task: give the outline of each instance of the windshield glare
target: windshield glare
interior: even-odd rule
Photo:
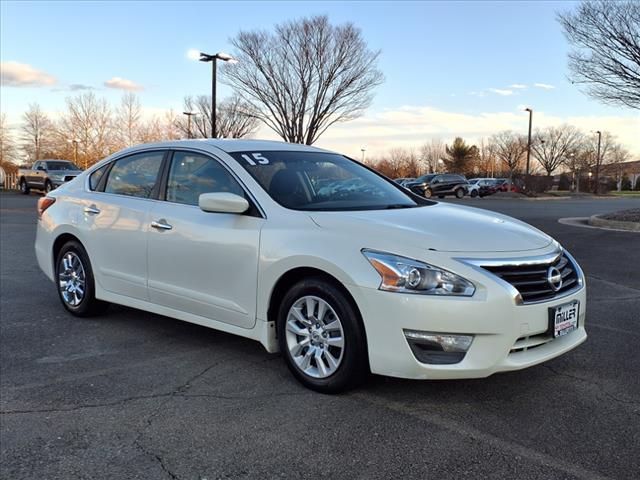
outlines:
[[[56,161],[52,161],[54,162],[48,162],[46,163],[48,171],[49,170],[57,170],[59,171],[64,170],[71,171],[75,170],[79,170],[77,166],[70,162]]]
[[[236,152],[231,154],[251,175],[274,200],[286,208],[311,211],[366,210],[415,207],[419,205],[398,187],[359,164],[341,155],[320,152],[273,151],[259,152]]]

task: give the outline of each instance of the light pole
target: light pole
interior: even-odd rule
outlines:
[[[187,128],[187,138],[190,139],[192,138],[191,133],[191,117],[199,114],[195,112],[186,112],[186,111],[182,113],[187,116],[188,121]]]
[[[77,164],[78,156],[78,146],[79,140],[75,139],[68,140],[69,143],[72,143],[73,147],[74,160],[74,164],[78,165]],[[85,162],[85,170],[86,168],[86,160]]]
[[[216,138],[216,94],[217,72],[217,60],[233,63],[238,63],[231,55],[221,52],[212,55],[200,52],[200,56],[199,61],[212,63],[212,91],[211,114],[211,138]]]
[[[529,116],[528,139],[527,149],[526,170],[526,176],[528,179],[530,168],[530,156],[531,146],[532,124],[532,120],[533,110],[528,107],[524,110],[529,112]]]
[[[362,156],[362,162],[363,164],[365,159],[365,155],[366,149],[365,148],[361,148]]]
[[[597,196],[598,193],[599,187],[599,171],[601,160],[600,156],[601,150],[601,140],[602,132],[600,131],[595,131],[598,135],[598,139],[597,154],[596,160],[595,183],[594,192]]]

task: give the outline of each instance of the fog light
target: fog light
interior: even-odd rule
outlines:
[[[452,364],[459,363],[463,359],[471,345],[473,340],[473,335],[446,334],[409,330],[403,330],[409,345],[417,360],[423,363],[434,364]]]

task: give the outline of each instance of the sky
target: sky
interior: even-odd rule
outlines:
[[[386,80],[376,91],[374,101],[363,117],[331,128],[315,145],[354,156],[379,154],[393,147],[417,147],[435,137],[449,143],[456,135],[473,142],[505,128],[526,133],[529,115],[522,110],[529,105],[534,111],[534,128],[569,122],[587,131],[610,130],[627,148],[640,158],[640,113],[636,110],[604,105],[586,96],[567,80],[567,54],[569,47],[556,20],[556,12],[575,8],[576,2],[383,2],[204,2],[151,1],[137,2],[35,2],[2,0],[0,7],[0,59],[2,63],[1,109],[15,126],[31,102],[37,102],[54,117],[65,108],[65,97],[91,90],[116,105],[124,92],[136,91],[147,115],[157,114],[171,108],[181,113],[184,95],[210,94],[210,70],[206,64],[187,58],[187,50],[195,49],[211,53],[233,51],[229,40],[242,30],[271,29],[278,23],[314,14],[327,14],[333,23],[353,22],[360,29],[370,48],[381,51],[379,66]],[[254,135],[259,138],[277,138],[265,127]],[[219,84],[218,99],[231,94],[230,88]]]

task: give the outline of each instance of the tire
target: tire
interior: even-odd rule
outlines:
[[[472,190],[470,193],[470,197],[473,198],[477,197],[479,194],[477,190]]]
[[[53,189],[53,187],[50,181],[48,179],[45,183],[44,188],[44,190],[46,194],[50,193]]]
[[[109,304],[95,298],[95,282],[90,261],[85,249],[78,241],[68,241],[60,250],[57,256],[55,266],[55,280],[59,296],[64,308],[72,314],[79,317],[87,317],[99,314],[105,311]],[[71,289],[65,288],[60,284],[64,279],[67,283],[72,282]],[[77,286],[83,286],[83,290],[71,290]],[[64,268],[68,264],[71,268]]]
[[[430,188],[426,188],[424,191],[424,197],[427,198],[431,198],[433,195],[433,193],[431,189]]]
[[[441,199],[445,198],[445,195],[438,195],[438,198]]]
[[[25,195],[27,195],[30,193],[30,189],[25,179],[24,178],[20,180],[19,187],[21,193]]]
[[[460,199],[464,197],[464,190],[461,188],[460,188],[456,190],[455,193],[456,198]]]
[[[357,309],[342,291],[332,283],[321,278],[312,277],[296,283],[285,295],[279,307],[277,322],[278,342],[285,362],[295,378],[306,387],[322,393],[337,393],[353,388],[368,377],[369,371],[365,334]],[[324,305],[324,315],[318,320],[322,301]],[[307,313],[310,305],[312,313]],[[329,355],[335,362],[330,362]]]

